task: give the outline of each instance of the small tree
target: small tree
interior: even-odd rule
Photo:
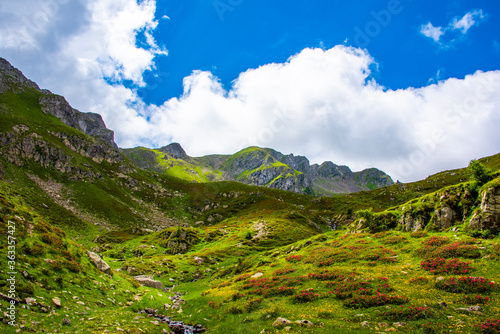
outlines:
[[[470,163],[468,168],[472,175],[473,179],[479,187],[485,184],[493,179],[493,175],[492,171],[484,166],[483,164],[476,160],[472,160]]]

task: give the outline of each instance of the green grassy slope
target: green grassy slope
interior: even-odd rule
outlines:
[[[498,235],[476,234],[491,239],[472,239],[473,231],[467,231],[467,221],[479,206],[484,188],[498,188],[498,178],[479,189],[470,182],[470,171],[466,169],[443,172],[418,182],[328,198],[321,198],[234,182],[189,182],[173,175],[138,169],[131,161],[145,158],[157,164],[175,162],[165,158],[164,153],[141,149],[133,150],[129,158],[98,140],[65,125],[56,118],[42,113],[38,102],[41,92],[28,89],[19,94],[0,94],[0,233],[0,294],[9,295],[8,234],[16,237],[16,328],[3,323],[0,332],[13,333],[17,331],[91,333],[113,332],[158,333],[169,332],[168,326],[137,311],[149,308],[191,324],[201,323],[212,333],[274,333],[285,331],[271,325],[280,316],[293,321],[310,320],[314,325],[290,323],[290,331],[297,333],[353,332],[370,333],[393,331],[409,333],[472,333],[477,325],[498,317],[500,305],[497,283],[500,279]],[[464,219],[453,223],[461,228],[453,233],[452,226],[440,230],[430,223],[420,232],[406,232],[397,219],[393,225],[384,225],[391,212],[418,211],[423,207],[431,213],[440,208],[445,193],[451,196],[446,203],[461,212]],[[101,253],[113,270],[111,276],[99,272],[85,254],[85,249]],[[163,291],[139,286],[130,276],[148,274],[172,289]],[[359,210],[370,209],[384,219],[374,221],[376,226],[390,230],[377,233],[368,233],[378,228],[361,224]],[[500,167],[500,154],[480,161],[497,173]],[[184,293],[185,304],[173,309],[170,297],[179,292]],[[9,299],[0,297],[1,314],[8,311]],[[464,194],[467,188],[472,195],[467,203],[454,193]],[[201,178],[206,174],[193,165],[193,178]],[[269,157],[268,166],[287,168]],[[251,160],[256,149],[239,152]],[[26,298],[36,298],[36,305],[26,305]],[[327,224],[333,220],[338,231],[332,231]],[[240,168],[227,159],[226,164],[235,170]],[[61,309],[52,300],[55,296],[61,300]],[[186,171],[185,162],[178,162],[181,170]],[[472,305],[480,308],[463,310]],[[66,317],[71,324],[62,324]]]

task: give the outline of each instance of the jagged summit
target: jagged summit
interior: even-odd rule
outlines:
[[[305,156],[285,155],[271,148],[249,147],[231,155],[213,155],[195,158],[189,156],[179,143],[172,143],[155,151],[143,148],[121,150],[135,165],[141,168],[163,173],[189,181],[200,182],[222,181],[224,180],[241,182],[247,184],[290,191],[303,194],[311,194],[321,196],[375,189],[393,184],[392,178],[377,168],[354,173],[348,166],[339,166],[331,162],[311,165]],[[114,132],[107,129],[101,115],[93,113],[83,113],[71,107],[64,97],[53,94],[47,90],[41,90],[36,83],[31,81],[4,59],[0,59],[0,93],[12,94],[18,98],[30,101],[45,114],[55,116],[66,125],[98,140],[114,149],[119,149],[114,140]],[[28,107],[25,117],[29,119],[38,117]],[[99,148],[97,151],[106,151]]]
[[[0,93],[5,93],[10,91],[17,92],[23,91],[27,88],[37,89],[35,90],[41,91],[37,84],[30,80],[25,77],[22,72],[14,67],[5,59],[0,57]]]
[[[173,143],[158,150],[156,154],[145,154],[144,148],[128,149],[123,151],[135,164],[144,168],[163,172],[170,175],[201,182],[220,180],[236,181],[252,185],[262,186],[301,193],[325,196],[341,193],[348,193],[379,188],[393,184],[393,180],[386,173],[374,168],[358,172],[352,172],[348,166],[339,166],[331,162],[325,162],[321,165],[315,164],[311,165],[308,159],[304,156],[286,155],[269,148],[262,148],[254,146],[246,148],[232,155],[212,155],[194,158],[188,156],[179,143]]]
[[[159,151],[170,154],[173,158],[178,159],[184,159],[188,157],[188,156],[182,147],[179,143],[173,143],[159,149]]]
[[[94,113],[83,113],[71,107],[64,97],[53,94],[48,90],[41,90],[38,85],[24,76],[23,73],[11,65],[7,60],[0,58],[0,93],[27,93],[30,89],[42,93],[37,97],[43,112],[58,117],[63,123],[88,135],[102,140],[106,143],[114,148],[119,148],[114,141],[114,134],[112,130],[107,129],[101,115]]]

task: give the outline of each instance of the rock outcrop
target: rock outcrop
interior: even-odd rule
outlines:
[[[470,227],[475,228],[481,230],[488,230],[497,232],[500,232],[500,182],[496,182],[494,181],[491,186],[487,187],[480,193],[479,197],[481,200],[481,204],[480,206],[473,215],[470,222]]]
[[[71,107],[67,101],[61,96],[51,94],[49,95],[45,95],[39,99],[42,110],[44,113],[53,115],[60,119],[63,123],[80,131],[90,136],[101,139],[106,143],[114,148],[118,148],[114,140],[114,134],[112,130],[107,129],[104,122],[99,114],[91,113],[83,113]]]
[[[153,288],[162,290],[163,288],[163,284],[161,281],[157,281],[153,279],[153,276],[147,275],[142,275],[138,276],[135,276],[134,279],[143,285],[146,286]]]
[[[0,93],[5,93],[10,91],[16,93],[20,93],[26,91],[26,89],[33,89],[41,91],[37,84],[30,80],[25,77],[22,72],[12,66],[6,59],[0,58]]]
[[[187,154],[186,153],[180,144],[176,143],[173,143],[169,145],[161,148],[160,147],[159,151],[169,154],[174,158],[177,159],[184,159],[188,158]]]
[[[117,145],[114,141],[114,134],[112,130],[107,129],[100,115],[93,113],[83,113],[71,107],[63,97],[53,94],[49,91],[40,89],[37,84],[25,77],[22,72],[12,66],[9,62],[0,57],[0,93],[4,93],[11,92],[17,94],[35,90],[40,94],[39,102],[42,110],[44,113],[53,115],[59,118],[63,123],[80,131],[88,135],[101,140],[112,147],[116,149]]]
[[[111,275],[111,269],[109,265],[103,260],[102,259],[99,255],[95,253],[90,251],[86,251],[86,252],[90,259],[98,269],[106,274]]]

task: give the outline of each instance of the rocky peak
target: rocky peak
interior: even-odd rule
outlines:
[[[52,94],[48,94],[39,99],[42,110],[45,114],[50,114],[59,118],[63,123],[80,131],[90,136],[98,138],[102,140],[114,148],[118,148],[114,140],[114,134],[112,130],[107,129],[102,117],[98,114],[94,113],[83,113],[71,107],[64,97]]]
[[[172,156],[173,158],[178,159],[184,159],[188,157],[186,153],[182,147],[179,143],[173,143],[159,149],[159,151],[166,153]]]
[[[3,58],[0,58],[0,93],[5,93],[9,91],[12,91],[16,93],[23,91],[27,88],[37,89],[35,90],[41,91],[37,84],[30,80],[25,77],[22,72],[17,69],[11,65],[8,61]]]

